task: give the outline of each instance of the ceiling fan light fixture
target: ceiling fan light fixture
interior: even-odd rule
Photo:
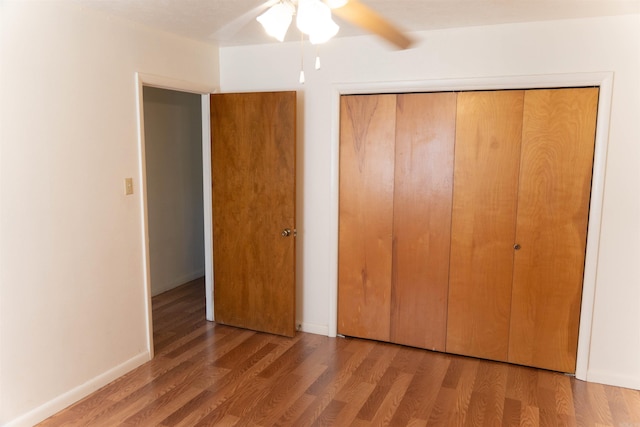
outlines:
[[[296,21],[296,25],[301,32],[308,35],[309,39],[312,44],[320,44],[325,42],[337,34],[339,27],[331,18],[331,10],[326,4],[319,0],[299,0]]]
[[[270,8],[265,12],[256,18],[259,23],[263,26],[267,34],[282,42],[292,21],[292,17],[295,11],[294,7],[289,2],[279,2]]]
[[[334,21],[330,20],[326,23],[322,25],[324,26],[309,34],[309,39],[311,43],[315,45],[324,43],[333,37],[338,33],[339,27]]]

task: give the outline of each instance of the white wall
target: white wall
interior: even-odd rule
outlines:
[[[2,1],[0,9],[0,424],[29,425],[51,414],[148,358],[142,234],[135,72],[159,75],[213,87],[219,82],[217,48],[154,31],[60,2]],[[316,73],[308,66],[306,86],[298,86],[299,44],[228,48],[221,50],[221,82],[223,91],[289,89],[299,90],[299,265],[298,317],[308,331],[327,332],[329,323],[329,286],[335,265],[332,253],[331,195],[332,85],[338,83],[468,78],[603,71],[615,72],[602,229],[600,244],[589,379],[640,388],[640,167],[640,16],[630,16],[445,30],[422,33],[424,40],[416,49],[395,53],[371,37],[336,40],[320,49],[324,68]],[[135,177],[135,196],[124,196],[123,177]],[[307,50],[306,64],[312,65],[312,50]]]
[[[335,270],[335,230],[332,222],[332,155],[334,86],[338,84],[500,77],[614,71],[614,82],[600,247],[597,266],[596,292],[588,380],[640,388],[640,186],[640,15],[452,29],[420,33],[421,41],[415,48],[405,51],[392,51],[377,39],[366,37],[333,40],[320,48],[323,70],[312,70],[314,49],[306,48],[306,85],[297,84],[300,56],[299,43],[221,48],[221,91],[239,91],[289,89],[299,90],[299,191],[298,318],[305,330],[328,331],[330,323],[330,287],[335,278],[330,276]]]
[[[204,236],[201,95],[149,87],[144,87],[144,120],[147,198],[151,292],[153,296],[200,277],[204,276]]]
[[[218,83],[218,48],[158,32],[62,2],[2,1],[1,5],[0,98],[2,126],[0,132],[0,384],[0,425],[29,425],[51,414],[148,359],[142,223],[135,72],[165,76],[214,88]],[[124,196],[124,177],[134,177],[135,195]]]

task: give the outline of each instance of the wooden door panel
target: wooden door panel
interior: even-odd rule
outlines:
[[[456,93],[399,94],[397,101],[394,200],[393,269],[391,303],[391,342],[441,351],[445,351],[451,220],[452,191],[453,185],[453,164],[456,116]]]
[[[575,373],[578,332],[593,158],[598,95],[598,88],[575,89],[531,90],[525,94],[520,182],[516,239],[521,249],[515,252],[509,361],[542,368]]]
[[[521,133],[524,91],[494,91],[490,92],[467,92],[458,94],[452,218],[452,231],[446,350],[449,352],[506,361],[508,352],[512,275]]]
[[[295,229],[295,152],[296,92],[274,92],[268,93],[217,94],[211,96],[211,116],[214,256],[214,315],[217,322],[255,330],[290,336],[295,335],[295,240],[293,236],[281,237],[282,229]]]
[[[391,263],[394,178],[394,147],[396,96],[392,95],[341,96],[340,161],[340,178],[338,292],[338,333],[346,335],[388,341],[390,320]]]

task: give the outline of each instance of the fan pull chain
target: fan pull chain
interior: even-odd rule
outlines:
[[[304,35],[301,31],[301,45],[300,43],[301,49],[301,59],[300,68],[301,68],[299,77],[299,81],[300,85],[305,83],[304,66]]]
[[[319,53],[319,47],[320,46],[316,45],[316,51],[315,66],[315,70],[319,70],[321,69],[321,65]]]

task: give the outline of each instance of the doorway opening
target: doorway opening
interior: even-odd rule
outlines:
[[[204,278],[205,273],[202,138],[202,119],[200,95],[179,91],[143,86],[143,99],[146,179],[149,273],[153,319],[154,324],[172,322],[177,315],[175,303],[171,303],[166,294],[183,294],[190,288],[199,288],[189,291],[190,299],[180,299],[189,305],[188,311],[204,317],[205,309]],[[174,338],[170,335],[161,337],[154,334],[155,353]]]
[[[204,290],[204,312],[194,305],[193,309],[209,321],[213,321],[213,262],[211,174],[211,145],[209,117],[209,94],[216,90],[206,86],[159,76],[136,73],[137,89],[138,125],[140,170],[139,182],[143,229],[142,239],[143,243],[145,308],[147,324],[147,350],[149,359],[154,358],[154,348],[152,296],[158,294],[157,300],[162,295],[162,291],[187,282],[201,289],[196,293],[198,304],[202,304],[202,287]],[[181,195],[183,204],[190,200],[199,207],[191,206],[179,213],[172,216],[162,212],[158,215],[157,209],[166,210],[166,205],[149,196],[148,180],[154,172],[149,172],[147,163],[155,154],[147,158],[147,149],[153,150],[153,141],[146,141],[147,132],[145,108],[157,109],[166,115],[171,111],[183,123],[177,126],[161,128],[161,138],[178,138],[180,129],[188,127],[187,138],[191,139],[190,154],[183,155],[189,162],[178,156],[171,167],[160,167],[156,173],[161,175],[160,182],[164,181],[166,187],[177,193],[184,193],[185,185],[189,196]],[[176,249],[169,249],[167,242],[162,240],[163,233],[152,237],[154,216],[162,228],[168,222],[179,222],[185,235],[179,237],[177,241],[196,241],[199,249],[190,249],[176,255]],[[182,270],[182,274],[175,274],[175,266],[154,265],[164,260],[171,251],[178,258],[183,258],[178,262],[191,267]],[[161,97],[154,102],[167,105],[145,106],[145,98],[157,90],[165,90],[173,95],[158,91]],[[173,105],[176,99],[189,99],[190,107]],[[164,269],[174,272],[172,280],[160,279]],[[170,179],[171,169],[178,169],[182,171],[177,177]],[[183,259],[197,253],[198,263]],[[192,175],[188,185],[183,183],[184,175]],[[161,255],[156,263],[152,245],[157,245],[155,253]],[[190,222],[199,222],[199,227],[188,228]],[[178,287],[165,294],[179,292],[182,287]],[[155,183],[156,190],[163,191],[163,186]],[[169,96],[173,101],[163,100],[162,96]],[[184,133],[179,138],[185,139]]]

